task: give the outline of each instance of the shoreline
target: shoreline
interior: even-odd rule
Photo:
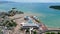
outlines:
[[[27,16],[39,16],[37,17],[43,16],[37,13],[28,12],[24,12],[24,14],[16,14],[15,16],[17,17],[18,16],[19,18],[19,15],[24,16],[22,15]],[[55,28],[53,25],[53,27],[46,25],[48,28]],[[60,27],[55,27],[59,29]],[[7,12],[5,11],[0,11],[3,12]],[[17,15],[17,16],[16,16],[16,15]]]
[[[27,16],[32,16],[30,15],[35,16],[37,15],[29,14],[17,14],[14,16],[10,18],[15,18]],[[50,27],[46,25],[46,26],[48,29],[49,30],[60,30],[60,28],[54,27]]]
[[[40,17],[39,14],[32,13],[34,14],[30,13],[26,13],[22,14],[17,14],[14,16],[13,17],[17,16],[15,17],[19,17],[22,16],[20,17],[29,16],[36,16]],[[48,28],[56,28],[53,26],[54,27],[52,27],[45,24]],[[58,28],[60,28],[60,27],[55,27]],[[42,21],[42,23],[43,23],[43,22]]]
[[[24,12],[24,14],[17,14],[10,18],[13,18],[22,17],[27,16],[38,16],[39,17],[44,15],[36,13],[28,12]],[[56,29],[60,30],[60,28],[58,27],[54,28],[56,27],[51,27],[50,25],[50,28],[47,24],[46,26],[48,29],[48,30],[52,29]]]
[[[51,28],[48,27],[48,30],[60,30],[60,28],[55,28],[57,27],[53,28],[55,27]]]

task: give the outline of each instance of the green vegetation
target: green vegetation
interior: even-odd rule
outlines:
[[[7,27],[16,27],[17,24],[12,19],[11,21],[6,21],[5,25],[6,25]],[[8,23],[8,24],[7,23]],[[6,24],[7,24],[7,25]]]
[[[0,26],[4,26],[8,28],[15,27],[17,26],[16,22],[14,22],[14,21],[9,19],[8,17],[10,16],[14,16],[16,14],[24,14],[24,12],[16,10],[16,8],[11,8],[13,9],[7,12],[0,12],[0,18],[4,19],[1,21],[0,22]]]
[[[14,23],[7,23],[9,24],[5,26],[9,27],[16,27],[17,24],[13,22]]]
[[[8,16],[14,16],[16,14],[25,14],[21,11],[16,10],[16,8],[11,8],[13,9],[8,12],[9,13]]]
[[[46,34],[50,34],[50,32],[46,32]]]
[[[1,23],[3,23],[2,26],[4,26],[8,28],[9,29],[12,27],[16,27],[17,26],[16,22],[15,22],[12,20],[5,20]]]
[[[16,10],[16,8],[11,8],[13,9],[7,12],[0,12],[0,17],[4,18],[6,16],[14,16],[16,14],[24,14],[24,12]]]
[[[29,32],[29,29],[27,29],[26,32]]]
[[[41,22],[38,20],[34,20],[39,23]]]
[[[24,29],[20,28],[19,30],[22,31]]]
[[[55,34],[55,32],[51,32],[51,34]]]
[[[4,15],[0,17],[2,18],[6,17],[4,16]]]
[[[60,34],[60,32],[57,33]]]
[[[50,32],[52,33],[49,32],[44,33],[47,34],[55,34],[55,32]]]
[[[48,8],[56,9],[60,10],[60,6],[51,6]]]
[[[0,29],[0,34],[3,34],[1,27]]]
[[[32,32],[35,34],[37,34],[36,30]]]

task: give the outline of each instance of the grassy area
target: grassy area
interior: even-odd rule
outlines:
[[[35,34],[37,34],[36,30],[32,32]]]
[[[27,29],[26,32],[29,32],[29,29]]]
[[[46,32],[45,34],[50,34],[50,32]]]
[[[3,34],[1,27],[0,29],[0,34]]]
[[[60,32],[57,33],[60,34]]]
[[[54,32],[47,32],[44,34],[57,34]]]
[[[16,27],[17,26],[16,21],[15,23],[12,19],[10,23],[10,21],[5,22],[9,24],[6,25],[9,27]]]
[[[17,26],[16,22],[15,22],[12,20],[4,20],[2,23],[4,24],[2,25],[8,28],[15,27]]]
[[[51,32],[51,34],[55,34],[55,32]]]

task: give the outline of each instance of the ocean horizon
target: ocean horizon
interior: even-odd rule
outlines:
[[[15,7],[13,8],[18,8],[16,9],[24,12],[27,13],[29,12],[34,14],[35,13],[40,15],[38,16],[41,22],[45,24],[46,26],[51,27],[56,27],[60,28],[60,10],[57,10],[49,8],[51,6],[60,5],[60,3],[2,3],[4,4],[0,4],[0,10],[3,11],[9,12],[7,11],[11,10],[11,8]]]

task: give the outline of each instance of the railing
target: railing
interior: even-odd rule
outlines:
[[[60,30],[46,30],[48,31],[40,32],[40,34],[42,34],[46,32],[60,32]]]

